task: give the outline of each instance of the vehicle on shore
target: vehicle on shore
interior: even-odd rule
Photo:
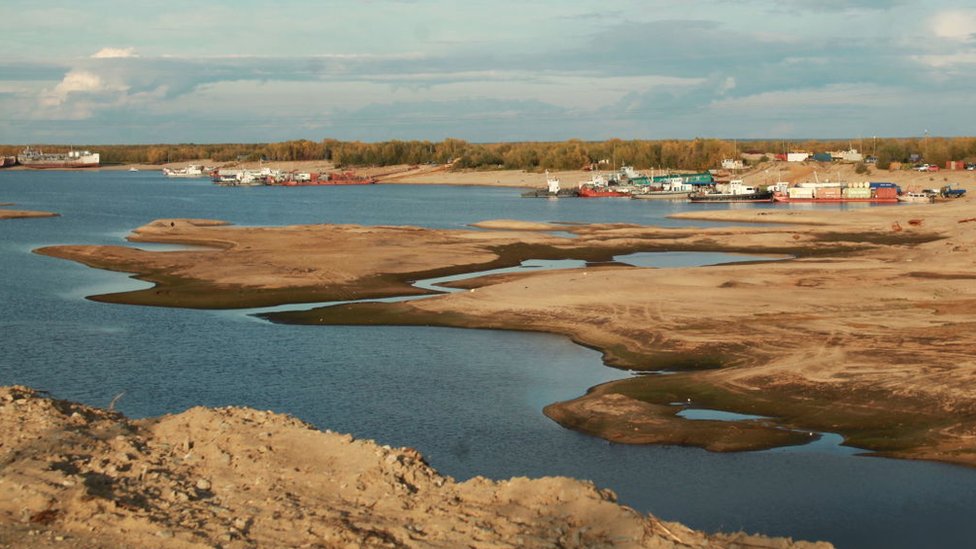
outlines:
[[[947,184],[940,188],[926,189],[924,192],[931,194],[937,199],[953,199],[962,197],[966,194],[966,190],[959,188],[953,188],[951,184]]]

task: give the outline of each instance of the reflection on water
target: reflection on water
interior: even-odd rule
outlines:
[[[640,252],[630,254],[615,256],[613,261],[639,267],[670,268],[680,268],[754,261],[767,261],[779,259],[783,257],[713,252]]]

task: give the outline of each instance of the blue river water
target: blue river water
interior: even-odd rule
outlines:
[[[122,244],[130,230],[161,217],[217,218],[242,225],[280,225],[306,223],[402,224],[457,229],[478,221],[503,218],[532,221],[621,222],[678,226],[707,224],[666,219],[671,212],[733,206],[610,199],[524,199],[513,189],[436,186],[389,186],[274,188],[221,188],[202,180],[166,180],[157,172],[38,172],[0,171],[0,202],[14,202],[17,208],[60,212],[61,218],[0,220],[0,384],[24,384],[50,391],[56,396],[103,407],[124,391],[116,407],[133,418],[175,413],[192,406],[242,405],[292,414],[315,425],[388,444],[418,448],[438,470],[455,478],[566,475],[589,480],[615,491],[623,504],[708,531],[743,531],[831,541],[842,547],[949,547],[969,545],[976,536],[976,470],[940,464],[860,457],[830,436],[808,446],[737,454],[715,454],[692,448],[615,445],[564,429],[541,415],[545,404],[578,396],[591,386],[629,374],[603,366],[598,353],[551,335],[419,327],[334,327],[274,325],[237,311],[201,311],[105,304],[84,300],[84,296],[144,286],[126,276],[30,253],[37,247],[58,244]],[[679,255],[675,265],[689,264],[687,255]]]

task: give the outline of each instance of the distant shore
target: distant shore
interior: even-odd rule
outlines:
[[[783,181],[791,183],[806,181],[883,181],[896,183],[907,190],[918,190],[952,184],[965,188],[976,187],[976,172],[963,170],[930,172],[920,172],[908,169],[878,170],[872,167],[864,174],[855,173],[853,164],[806,162],[800,163],[768,162],[734,175],[751,185],[764,185]],[[546,187],[546,173],[521,170],[454,170],[445,165],[392,166],[348,168],[358,174],[373,177],[381,184],[413,184],[483,186],[542,189]],[[199,165],[229,169],[258,169],[266,167],[277,170],[318,172],[345,171],[326,161],[216,162],[200,158],[200,160],[168,163],[160,165],[138,164],[108,165],[86,170],[115,171],[128,171],[132,170],[158,172],[164,168],[177,169],[192,165]],[[551,172],[551,176],[560,180],[563,187],[570,188],[590,179],[594,172],[581,170],[560,170]],[[17,166],[5,170],[23,170],[28,168]],[[645,170],[649,173],[664,173],[664,171]]]

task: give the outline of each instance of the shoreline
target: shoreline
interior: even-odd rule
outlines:
[[[197,220],[161,220],[137,229],[130,240],[219,245],[221,250],[155,253],[108,246],[48,247],[36,251],[102,268],[134,272],[158,286],[139,292],[93,297],[111,302],[193,307],[238,307],[291,300],[303,292],[312,302],[326,296],[348,300],[389,292],[403,295],[407,280],[515,264],[524,259],[582,259],[593,261],[632,251],[679,250],[791,254],[795,259],[766,263],[665,270],[607,266],[465,280],[457,286],[475,290],[404,303],[360,304],[265,316],[273,321],[318,324],[416,324],[558,333],[602,352],[607,366],[647,371],[680,370],[677,376],[640,376],[603,385],[572,401],[550,404],[545,414],[567,427],[618,442],[696,445],[717,451],[736,451],[799,443],[803,437],[783,435],[783,429],[839,432],[849,444],[886,456],[934,460],[976,466],[976,396],[976,365],[970,351],[976,340],[969,315],[976,305],[970,270],[976,250],[964,243],[976,241],[976,223],[970,223],[970,198],[951,203],[856,210],[745,210],[716,212],[715,219],[765,223],[758,227],[668,229],[625,225],[558,225],[577,237],[569,240],[539,232],[554,227],[501,220],[479,224],[485,231],[423,229],[414,227],[313,226],[244,228]],[[681,420],[667,403],[689,399],[704,407],[776,418],[765,424],[749,426],[749,440],[741,439],[742,424]],[[317,246],[323,240],[343,246]]]

